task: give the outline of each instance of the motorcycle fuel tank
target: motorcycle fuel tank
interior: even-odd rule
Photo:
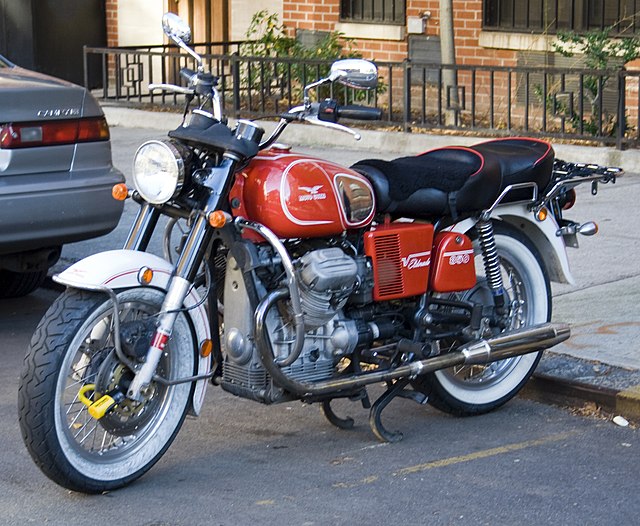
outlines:
[[[230,195],[230,201],[233,214],[263,224],[281,238],[316,237],[340,234],[346,230],[364,227],[372,221],[375,211],[375,203],[373,190],[369,182],[359,173],[331,162],[303,155],[291,153],[288,148],[274,147],[254,158],[247,167],[236,176],[236,181]]]

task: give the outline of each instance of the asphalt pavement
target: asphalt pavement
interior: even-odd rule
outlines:
[[[638,204],[640,200],[640,152],[636,150],[620,151],[607,147],[554,144],[557,157],[570,161],[620,166],[627,172],[614,184],[600,185],[594,196],[589,185],[579,186],[577,204],[566,216],[578,222],[593,220],[599,225],[598,235],[591,237],[580,237],[580,249],[568,249],[575,285],[553,285],[554,321],[570,323],[572,330],[572,338],[545,354],[534,377],[525,390],[524,395],[543,401],[579,406],[590,404],[632,421],[640,421],[640,269],[640,241]],[[476,137],[462,137],[363,130],[361,141],[356,142],[349,136],[308,125],[291,125],[280,139],[296,149],[346,165],[366,157],[391,158],[419,153],[446,145],[468,145],[484,139]],[[154,113],[116,107],[104,107],[111,128],[114,164],[129,178],[132,159],[138,145],[147,139],[163,137],[180,123],[180,116],[168,113]],[[60,263],[52,271],[57,272],[82,257],[103,250],[121,247],[135,213],[136,205],[128,201],[123,218],[115,232],[97,239],[65,246]],[[151,251],[161,253],[160,239],[155,239]]]

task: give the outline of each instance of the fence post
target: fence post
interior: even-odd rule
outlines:
[[[619,151],[623,149],[623,144],[626,128],[626,77],[624,68],[618,71],[618,105],[616,147]]]
[[[239,61],[237,53],[233,53],[231,56],[231,61],[233,84],[233,109],[235,118],[239,118],[240,112],[240,70]]]
[[[404,124],[403,122],[405,132],[411,132],[411,125],[410,127],[411,120],[411,65],[410,60],[406,60],[403,62],[404,68],[404,84],[403,88],[404,98]],[[390,92],[390,97],[394,96]]]
[[[89,91],[89,80],[88,67],[87,46],[83,44],[83,68],[84,86],[87,91]]]

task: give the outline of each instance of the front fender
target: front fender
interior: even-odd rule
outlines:
[[[575,280],[571,272],[563,237],[555,235],[560,228],[551,213],[544,221],[537,221],[527,207],[527,203],[521,204],[516,203],[498,206],[492,214],[492,218],[502,221],[525,234],[535,245],[543,260],[551,281],[575,285]],[[472,219],[468,219],[454,225],[450,230],[461,233],[465,233],[474,226],[476,221]]]
[[[96,290],[96,287],[107,287],[113,290],[142,286],[138,280],[138,275],[143,266],[153,270],[153,278],[148,285],[166,291],[174,267],[170,262],[150,253],[128,250],[113,250],[92,255],[79,261],[59,274],[53,277],[54,281],[68,287],[87,290]],[[193,307],[185,313],[191,320],[195,333],[197,348],[193,350],[199,357],[197,375],[209,373],[212,356],[202,357],[199,352],[200,345],[206,340],[211,340],[211,335],[207,311],[204,303],[200,304],[201,298],[193,288],[185,299],[184,304],[186,308]],[[191,412],[197,416],[201,409],[206,392],[207,380],[201,380],[196,383],[193,397]]]

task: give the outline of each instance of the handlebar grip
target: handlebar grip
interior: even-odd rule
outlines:
[[[301,120],[301,114],[297,113],[293,113],[285,112],[286,113],[282,113],[278,114],[278,118],[279,117],[290,122],[294,121]]]
[[[181,68],[179,72],[180,76],[188,82],[190,82],[196,73],[194,70],[187,68]]]
[[[348,105],[346,106],[338,106],[337,113],[338,118],[344,118],[358,120],[380,120],[382,116],[382,110],[375,108],[357,105]]]

